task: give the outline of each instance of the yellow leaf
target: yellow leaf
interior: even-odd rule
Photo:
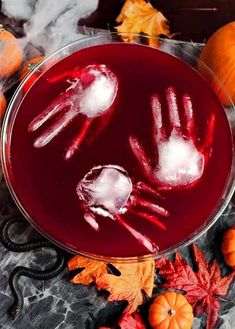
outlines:
[[[123,6],[120,14],[119,15],[116,20],[118,23],[122,23],[127,17],[131,17],[133,15],[137,12],[139,11],[139,9],[137,5],[137,3],[141,3],[140,4],[144,1],[142,0],[126,0]]]
[[[110,292],[109,299],[111,301],[125,300],[128,301],[128,305],[126,311],[132,314],[137,308],[137,307],[143,303],[143,291],[150,297],[152,293],[153,288],[154,272],[154,261],[146,261],[142,262],[129,264],[112,264],[120,271],[121,275],[117,276],[110,274],[105,274],[97,279],[96,282],[97,288],[101,290],[106,290]]]
[[[106,290],[110,292],[109,299],[111,301],[121,301],[125,300],[129,303],[126,311],[131,313],[135,311],[138,306],[143,303],[143,297],[142,290],[149,296],[152,294],[154,277],[154,261],[153,259],[141,262],[125,263],[111,263],[121,274],[118,276],[109,273],[105,262],[99,261],[95,261],[78,256],[74,256],[68,263],[68,267],[70,271],[79,268],[84,269],[72,279],[72,283],[88,285],[93,282],[95,283],[98,290]]]
[[[161,12],[154,8],[153,8],[151,4],[142,0],[126,0],[126,1],[119,15],[116,20],[117,22],[122,24],[116,27],[117,31],[122,34],[121,36],[124,42],[130,42],[134,40],[136,36],[126,33],[134,33],[132,34],[140,33],[144,33],[150,36],[149,41],[150,46],[158,46],[158,41],[156,37],[162,34],[170,37],[170,33],[167,19],[164,16]]]

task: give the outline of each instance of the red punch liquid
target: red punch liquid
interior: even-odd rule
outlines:
[[[100,228],[99,233],[92,229],[83,218],[83,213],[76,192],[77,184],[93,166],[112,164],[122,166],[135,181],[145,181],[136,159],[132,154],[128,141],[130,134],[138,137],[148,154],[154,159],[154,153],[152,143],[152,117],[150,103],[150,96],[155,93],[162,95],[163,117],[167,111],[167,106],[164,102],[165,89],[171,85],[176,89],[177,99],[181,100],[183,93],[188,93],[192,99],[198,138],[203,138],[211,112],[215,114],[215,131],[212,149],[212,155],[198,184],[189,189],[161,192],[163,198],[157,203],[169,210],[170,216],[166,218],[159,216],[159,218],[166,226],[165,231],[140,217],[129,214],[125,215],[125,219],[129,224],[156,243],[161,251],[180,243],[205,224],[216,209],[223,195],[231,169],[232,157],[232,145],[230,129],[224,110],[207,83],[190,67],[174,57],[146,46],[117,43],[85,48],[64,59],[45,72],[33,86],[20,105],[13,127],[10,149],[11,163],[11,183],[18,199],[32,219],[34,225],[56,241],[78,252],[110,257],[126,257],[146,255],[148,251],[116,221],[106,218],[97,218]],[[74,135],[81,127],[79,116],[61,133],[46,146],[38,149],[33,146],[34,139],[46,128],[42,128],[32,133],[27,132],[30,122],[38,115],[57,97],[69,87],[65,79],[51,84],[48,80],[80,66],[82,67],[91,64],[106,64],[117,76],[119,83],[119,89],[115,112],[111,120],[100,135],[91,142],[85,141],[77,154],[69,160],[63,159],[64,151]],[[92,127],[89,138],[95,133]]]

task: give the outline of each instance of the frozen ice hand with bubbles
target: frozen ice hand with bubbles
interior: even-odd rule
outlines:
[[[150,252],[154,252],[157,248],[153,242],[147,237],[128,224],[126,215],[133,214],[137,220],[141,218],[148,221],[157,226],[161,229],[165,229],[165,225],[160,221],[159,216],[164,217],[168,216],[168,211],[151,200],[157,200],[159,197],[158,193],[148,185],[142,182],[133,183],[125,169],[117,165],[105,165],[92,168],[77,185],[76,191],[81,203],[84,213],[84,219],[92,228],[98,232],[101,229],[97,219],[110,219],[117,222],[123,227],[141,244]]]
[[[132,150],[146,178],[154,185],[164,189],[185,188],[194,185],[201,177],[211,154],[214,131],[214,124],[215,120],[214,115],[211,115],[208,121],[207,131],[201,141],[197,136],[192,103],[190,96],[184,93],[182,99],[185,127],[181,123],[176,94],[174,88],[170,87],[166,91],[166,96],[168,108],[171,131],[167,135],[167,129],[163,123],[162,107],[159,95],[156,94],[151,97],[151,104],[153,120],[153,142],[157,160],[153,164],[139,141],[136,137],[131,136],[129,140]]]
[[[105,65],[89,65],[85,67],[76,69],[74,71],[65,73],[60,77],[55,77],[55,80],[67,78],[67,82],[71,85],[62,93],[41,113],[29,124],[28,129],[31,133],[37,130],[47,122],[52,122],[50,126],[43,131],[34,141],[34,145],[37,149],[43,147],[50,142],[71,123],[74,119],[78,120],[82,120],[82,127],[69,146],[65,154],[65,159],[69,159],[75,154],[86,137],[89,130],[94,120],[100,119],[98,132],[102,130],[113,112],[113,104],[117,94],[118,88],[118,83],[117,78],[113,72]]]

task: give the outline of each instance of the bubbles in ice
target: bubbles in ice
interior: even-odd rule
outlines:
[[[77,186],[77,192],[79,199],[83,202],[85,206],[93,212],[105,217],[112,217],[113,214],[121,213],[127,202],[129,198],[132,191],[132,183],[126,171],[122,167],[113,165],[107,165],[105,166],[99,166],[95,167],[81,180]]]
[[[88,117],[94,117],[104,112],[104,109],[107,109],[113,101],[115,94],[116,87],[116,83],[109,79],[102,74],[101,76],[96,78],[85,91],[81,99],[80,106],[80,112],[84,114]]]
[[[189,184],[193,182],[202,176],[204,167],[204,158],[202,154],[198,151],[192,141],[186,140],[182,137],[172,134],[168,140],[160,143],[158,147],[159,157],[159,165],[157,175],[159,180],[163,183],[168,184],[172,186],[185,185]]]

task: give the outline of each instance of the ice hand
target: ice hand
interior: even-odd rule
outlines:
[[[70,87],[66,89],[64,93],[60,94],[50,105],[29,124],[28,131],[32,133],[37,130],[46,123],[50,121],[51,125],[47,128],[35,139],[34,146],[38,148],[44,147],[69,125],[76,117],[83,122],[82,127],[68,149],[65,158],[70,158],[75,152],[85,138],[88,131],[93,120],[106,114],[111,107],[117,95],[118,83],[117,79],[113,72],[105,65],[90,65],[88,66],[76,71],[77,77],[73,76]]]
[[[126,214],[132,214],[136,220],[142,220],[150,222],[154,226],[162,230],[166,229],[165,225],[161,218],[165,218],[169,215],[168,211],[164,208],[158,205],[159,194],[147,184],[143,182],[136,182],[132,181],[128,173],[124,168],[117,165],[110,165],[106,165],[93,167],[83,178],[77,185],[76,190],[84,214],[83,218],[90,226],[94,230],[98,232],[102,229],[102,223],[100,227],[100,221],[110,220],[115,221],[123,228],[129,232],[135,240],[146,248],[149,252],[156,252],[157,246],[147,236],[136,229],[129,223]]]
[[[207,130],[203,138],[200,140],[196,132],[192,102],[190,96],[185,94],[182,99],[184,120],[181,120],[175,90],[171,87],[166,90],[166,96],[168,108],[168,112],[170,127],[170,133],[164,125],[163,122],[162,108],[159,95],[152,96],[151,103],[153,119],[153,143],[157,158],[153,167],[152,162],[145,152],[139,141],[135,137],[130,137],[130,145],[134,154],[138,161],[145,175],[153,184],[157,184],[161,187],[166,189],[179,188],[185,188],[199,181],[211,154],[214,131],[214,114],[209,118],[208,123]]]

